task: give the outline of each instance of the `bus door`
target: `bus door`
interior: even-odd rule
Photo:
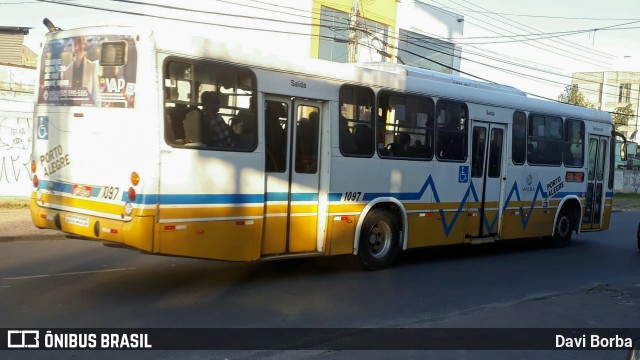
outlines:
[[[468,208],[467,237],[484,238],[494,236],[499,234],[502,211],[501,207],[504,183],[506,180],[506,176],[504,164],[506,125],[502,124],[481,122],[474,122],[472,129],[472,147],[470,176],[478,201],[470,194],[468,200],[469,204]]]
[[[606,168],[605,163],[607,158],[608,138],[601,136],[590,135],[589,139],[587,164],[588,168],[587,183],[586,202],[584,214],[582,222],[582,230],[591,230],[600,229],[603,210],[604,194],[605,189],[604,184],[606,178],[605,174]]]
[[[278,96],[267,96],[265,100],[265,194],[266,198],[264,227],[262,247],[262,255],[271,255],[313,252],[318,251],[317,238],[319,175],[319,157],[320,123],[322,103],[314,101]]]

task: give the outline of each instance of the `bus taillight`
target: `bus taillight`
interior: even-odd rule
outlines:
[[[37,176],[35,175],[34,174],[33,180],[33,184],[35,188],[37,188],[39,184],[39,180]]]
[[[132,185],[136,186],[139,184],[140,178],[139,174],[138,173],[134,171],[133,173],[132,171],[130,178]]]
[[[37,166],[35,160],[32,160],[31,164],[31,168],[32,174],[36,174],[35,173],[37,169]]]
[[[130,187],[128,191],[128,197],[131,202],[135,201],[137,195],[135,189],[132,187]]]

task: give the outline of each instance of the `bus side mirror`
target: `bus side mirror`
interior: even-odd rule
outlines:
[[[613,139],[611,141],[617,137],[621,139],[620,146],[620,153],[621,161],[627,161],[627,153],[628,151],[627,146],[627,142],[626,138],[623,134],[619,132],[614,130],[613,132],[612,130],[612,135]],[[618,142],[619,141],[616,141],[616,147]]]

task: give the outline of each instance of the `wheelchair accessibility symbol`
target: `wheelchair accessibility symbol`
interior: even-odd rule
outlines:
[[[461,183],[467,183],[469,180],[469,167],[468,165],[464,165],[459,167],[459,171],[458,182]]]
[[[38,122],[37,129],[37,139],[42,140],[48,140],[48,116],[38,116],[37,121]]]

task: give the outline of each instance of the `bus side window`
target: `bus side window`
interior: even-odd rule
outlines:
[[[585,126],[583,121],[566,119],[564,125],[565,130],[564,133],[564,146],[563,159],[565,166],[572,167],[582,167],[584,163],[584,146],[583,139],[585,132]]]
[[[181,61],[174,60],[166,62],[164,70],[165,104],[165,139],[169,145],[182,145],[196,149],[218,151],[253,151],[258,144],[257,131],[257,118],[255,108],[255,81],[252,73],[245,69],[199,61],[185,60]],[[214,94],[215,106],[209,105],[208,119],[204,119],[202,98],[203,94]],[[213,137],[221,132],[214,132],[213,129],[223,129],[222,136]]]
[[[513,115],[512,142],[512,159],[513,163],[517,165],[521,165],[525,163],[526,159],[527,152],[526,121],[527,121],[526,116],[523,112],[517,111]],[[532,144],[529,149],[529,152],[533,150]]]
[[[340,97],[340,109],[338,129],[339,147],[343,156],[370,156],[373,154],[375,141],[373,127],[373,110],[374,98],[373,91],[368,88],[345,85],[340,88],[339,99]]]
[[[432,136],[434,126],[433,123],[435,107],[432,98],[392,93],[383,91],[378,95],[378,131],[379,151],[380,157],[410,159],[431,159],[433,155]]]
[[[439,160],[464,161],[467,157],[467,132],[468,110],[466,104],[458,102],[444,100],[440,100],[437,104],[436,112],[437,116],[436,146],[436,154]]]
[[[562,118],[553,116],[549,116],[534,114],[530,114],[529,118],[528,135],[528,149],[532,150],[528,156],[529,164],[542,165],[562,165],[563,143],[563,125]]]

